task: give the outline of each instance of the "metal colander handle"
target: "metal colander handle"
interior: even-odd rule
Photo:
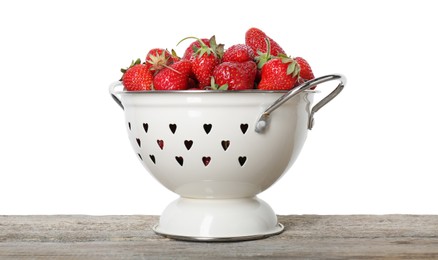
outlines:
[[[124,110],[124,107],[119,97],[117,97],[115,90],[118,87],[123,87],[123,85],[121,81],[117,81],[110,84],[109,89],[110,94],[111,96],[118,105]]]
[[[279,107],[290,99],[302,92],[312,87],[320,84],[326,82],[334,80],[339,80],[340,82],[336,88],[329,94],[319,102],[313,107],[309,116],[308,129],[311,130],[313,126],[314,122],[314,114],[325,105],[329,102],[341,92],[344,87],[346,83],[346,77],[340,74],[333,74],[316,78],[308,81],[294,88],[279,98],[262,113],[258,120],[256,124],[255,131],[259,133],[263,133],[269,125],[270,114]]]

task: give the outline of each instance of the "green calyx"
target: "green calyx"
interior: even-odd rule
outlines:
[[[209,39],[210,47],[210,48],[213,52],[216,57],[221,58],[223,57],[224,51],[224,44],[217,44],[215,36],[214,35]]]
[[[288,64],[287,71],[287,75],[291,75],[292,77],[296,77],[299,75],[300,71],[300,67],[296,61],[292,58],[283,54],[279,54],[277,57],[281,59],[282,63]]]
[[[168,59],[169,61],[170,57],[166,57],[166,55],[167,49],[166,51],[162,51],[161,55],[160,53],[159,55],[158,51],[154,54],[156,55],[150,54],[146,62],[152,65],[150,69],[151,70],[158,71],[164,68],[165,67],[167,67]]]
[[[132,60],[130,66],[126,68],[121,68],[120,70],[122,73],[122,75],[119,81],[122,81],[123,77],[127,70],[136,65],[141,64],[141,60],[139,57],[138,59],[134,61],[135,60]]]
[[[133,59],[129,67],[125,68],[121,68],[121,72],[124,74],[128,69],[136,65],[141,64],[141,60],[139,57],[138,59],[134,61]]]
[[[210,86],[209,86],[204,89],[212,90],[216,90],[223,91],[228,90],[228,84],[223,84],[225,85],[220,86],[217,84],[216,83],[214,78],[212,75],[211,79]]]
[[[171,51],[171,54],[174,59],[178,59],[179,61],[180,58],[177,54],[175,50],[173,48]]]

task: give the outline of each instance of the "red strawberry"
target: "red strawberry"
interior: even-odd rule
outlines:
[[[200,47],[195,50],[194,57],[192,60],[192,70],[195,77],[199,84],[199,88],[203,88],[210,85],[211,79],[213,75],[213,71],[216,66],[220,63],[220,59],[223,54],[223,44],[217,45],[216,43],[215,36],[212,36],[209,42],[209,46],[207,45],[199,39]]]
[[[183,56],[182,59],[185,59],[190,60],[194,58],[195,49],[197,49],[201,47],[201,44],[198,39],[189,45],[185,51]],[[200,40],[202,41],[202,42],[209,47],[210,47],[210,43],[209,39],[204,38]],[[181,42],[188,38],[184,38],[186,39],[181,40],[177,45]]]
[[[189,76],[191,73],[191,69],[192,65],[190,60],[181,60],[165,68],[156,74],[153,80],[153,85],[155,90],[184,90],[188,89],[189,85]]]
[[[214,70],[213,75],[216,86],[212,86],[213,89],[226,85],[228,90],[237,90],[250,89],[254,88],[254,80],[256,75],[257,69],[257,64],[253,61],[247,61],[242,63],[236,62],[224,62],[218,65]]]
[[[261,70],[261,80],[258,86],[259,89],[266,90],[289,90],[293,88],[298,77],[299,73],[299,67],[296,62],[292,59],[287,57],[277,57],[272,59],[265,63]]]
[[[165,49],[159,48],[153,48],[147,53],[146,58],[146,63],[152,64],[151,65],[151,70],[155,72],[156,73],[165,67],[173,63],[174,62],[171,53]]]
[[[295,57],[294,59],[297,63],[299,65],[300,69],[299,77],[295,85],[298,85],[303,83],[307,81],[315,78],[315,77],[311,68],[307,61],[304,58],[300,57]],[[310,88],[312,89],[316,88],[314,87]]]
[[[271,44],[271,49],[270,54],[274,56],[278,56],[278,54],[286,54],[284,50],[271,38],[264,33],[264,32],[257,28],[251,28],[246,32],[245,37],[245,43],[252,48],[256,56],[258,55],[258,52],[266,53],[267,51],[267,45],[265,39],[265,38],[269,39],[269,40]]]
[[[199,87],[202,88],[206,86],[209,86],[211,78],[212,77],[214,68],[219,64],[219,59],[213,54],[205,54],[201,56],[197,56],[193,61],[192,68],[194,74],[196,78],[199,83]]]
[[[254,88],[254,83],[256,78],[257,72],[257,64],[253,61],[246,61],[248,62],[241,63],[242,69],[243,67],[244,72],[247,76],[251,86],[250,88]]]
[[[237,44],[228,48],[225,52],[222,59],[223,62],[244,62],[254,60],[254,52],[250,46],[243,44]]]
[[[132,62],[130,68],[120,70],[124,73],[121,80],[124,86],[127,91],[138,91],[151,90],[152,85],[153,81],[153,73],[150,69],[150,65],[141,63],[140,59],[136,59],[138,60]]]

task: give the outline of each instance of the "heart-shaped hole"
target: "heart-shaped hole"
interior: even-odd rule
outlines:
[[[191,140],[186,140],[184,141],[185,147],[188,149],[186,150],[190,150],[193,144],[193,141]]]
[[[222,140],[221,142],[222,148],[223,146],[224,151],[226,151],[230,145],[230,141],[228,140]]]
[[[184,159],[182,159],[184,158],[180,156],[176,156],[175,158],[178,163],[182,166],[183,166]]]
[[[149,156],[151,160],[154,164],[156,163],[155,156],[153,155],[149,155]]]
[[[206,157],[202,157],[202,160],[205,166],[208,166],[211,160],[211,157],[207,156]]]
[[[148,126],[149,128],[148,123],[143,123],[143,127],[145,132],[147,133],[148,131]]]
[[[164,141],[162,140],[157,140],[157,143],[161,150],[163,150],[164,146]]]
[[[242,124],[241,123],[240,128],[243,134],[245,134],[247,132],[248,128],[248,124]]]
[[[136,138],[136,141],[139,147],[141,147],[141,140],[138,138]]]
[[[212,124],[204,124],[203,127],[207,135],[208,134],[209,134],[212,128]]]
[[[176,124],[169,124],[169,127],[172,133],[174,134],[176,132],[177,126]]]
[[[238,159],[240,165],[242,166],[246,163],[247,157],[245,156],[240,156]]]

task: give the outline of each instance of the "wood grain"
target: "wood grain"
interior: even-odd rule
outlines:
[[[112,216],[56,215],[54,216],[0,216],[0,259],[46,259],[50,257],[57,259],[223,259],[265,258],[270,259],[438,259],[438,216],[424,215],[305,215],[279,216],[279,221],[285,225],[285,232],[279,235],[260,240],[242,242],[214,243],[177,241],[156,235],[150,228],[158,221],[158,216]]]

